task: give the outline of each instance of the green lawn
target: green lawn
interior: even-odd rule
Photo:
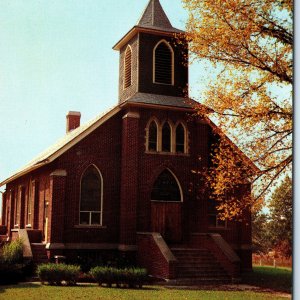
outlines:
[[[55,299],[59,300],[70,299],[86,299],[91,300],[95,299],[108,300],[155,300],[159,299],[166,300],[203,300],[212,300],[216,299],[225,300],[241,300],[254,300],[259,299],[264,300],[273,299],[271,300],[284,299],[288,299],[273,294],[244,291],[243,292],[223,291],[199,290],[170,289],[159,286],[148,286],[141,290],[123,289],[99,287],[95,285],[91,285],[71,287],[44,286],[38,283],[20,283],[22,284],[11,286],[0,286],[0,299],[11,300],[21,299],[26,300]]]
[[[0,286],[0,299],[11,300],[29,300],[52,299],[63,300],[67,299],[104,300],[150,300],[154,299],[173,300],[213,300],[217,299],[224,300],[241,300],[254,300],[258,299],[267,300],[287,299],[286,297],[266,290],[272,290],[282,292],[290,293],[292,284],[292,274],[291,269],[267,267],[254,267],[252,273],[244,274],[242,284],[257,286],[263,288],[264,291],[239,291],[241,286],[230,286],[230,291],[228,286],[203,287],[200,289],[169,288],[161,286],[148,286],[142,289],[124,289],[99,287],[95,284],[90,284],[80,285],[73,287],[40,285],[40,283],[21,283],[17,285],[5,286]],[[236,291],[231,290],[236,288]]]
[[[278,291],[284,292],[291,293],[292,289],[292,270],[287,268],[278,268],[270,267],[264,266],[266,267],[255,266],[257,267],[253,267],[253,273],[248,273],[243,275],[243,283],[244,283],[264,288],[272,289]]]

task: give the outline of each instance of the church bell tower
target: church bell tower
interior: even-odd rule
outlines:
[[[150,0],[147,6],[138,22],[112,49],[120,51],[119,76],[119,103],[128,102],[145,102],[149,103],[150,99],[162,102],[164,97],[160,98],[158,96],[182,97],[186,96],[188,81],[188,64],[187,66],[188,54],[187,43],[184,38],[184,31],[177,29],[172,26],[161,5],[159,0]]]

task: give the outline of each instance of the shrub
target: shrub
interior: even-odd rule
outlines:
[[[144,284],[147,279],[147,271],[144,269],[137,268],[119,269],[111,267],[101,267],[99,266],[91,269],[90,273],[94,278],[96,282],[100,285],[105,284],[110,288],[115,283],[118,287],[121,286],[136,287],[140,287]]]
[[[4,245],[2,249],[1,262],[5,264],[17,264],[22,262],[23,256],[23,243],[21,239],[17,239],[13,241]]]
[[[131,268],[129,269],[125,269],[126,274],[127,278],[127,283],[129,286],[130,287],[140,287],[140,289],[147,279],[147,273],[146,269],[136,268]]]
[[[1,263],[0,266],[0,285],[16,284],[21,281],[25,279],[24,277],[23,266],[22,264],[9,264]]]
[[[24,279],[27,268],[27,265],[23,265],[23,244],[21,239],[18,239],[5,244],[1,249],[0,262],[0,284],[14,284]]]
[[[42,283],[47,282],[51,285],[61,285],[63,281],[64,282],[68,285],[75,285],[79,277],[80,273],[80,266],[61,264],[56,264],[50,263],[52,264],[42,264],[38,266],[37,270],[37,274]]]

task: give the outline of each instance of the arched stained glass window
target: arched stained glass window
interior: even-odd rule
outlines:
[[[100,174],[98,170],[93,166],[89,166],[86,170],[83,175],[81,181],[80,216],[80,225],[101,225],[101,218],[102,210],[101,212],[102,183],[102,179]]]
[[[176,131],[176,152],[180,153],[184,153],[185,151],[185,131],[183,126],[181,123],[177,125]]]
[[[156,201],[176,201],[180,202],[181,200],[181,195],[179,186],[174,176],[170,171],[166,169],[159,175],[154,184],[153,187],[151,194],[151,200]]]
[[[154,65],[154,83],[169,84],[169,85],[173,84],[173,53],[169,44],[168,45],[165,41],[161,41],[157,46],[155,49],[155,53],[154,56],[155,60]]]
[[[148,150],[151,151],[157,151],[157,125],[155,121],[152,121],[149,126],[148,146]]]
[[[171,150],[171,128],[168,122],[165,122],[162,128],[162,151],[165,152],[170,152]]]
[[[132,68],[132,51],[130,46],[129,45],[126,49],[125,54],[124,73],[124,88],[131,86]]]

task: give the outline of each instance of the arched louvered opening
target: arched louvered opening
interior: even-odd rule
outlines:
[[[148,150],[151,151],[157,151],[157,133],[158,133],[157,129],[157,125],[155,121],[152,121],[149,126],[148,137]]]
[[[151,200],[156,201],[167,201],[178,202],[182,201],[182,195],[181,190],[179,186],[179,184],[174,175],[167,169],[160,174],[154,183],[151,194]]]
[[[182,124],[180,122],[176,128],[176,152],[179,153],[185,153],[185,130]]]
[[[162,151],[165,152],[170,152],[171,150],[171,128],[168,122],[165,122],[162,128]]]
[[[167,42],[163,41],[161,41],[156,47],[154,50],[155,51],[154,56],[154,82],[156,83],[173,85],[173,51],[171,47]]]
[[[100,173],[95,166],[92,165],[87,168],[82,177],[81,182],[80,207],[80,225],[101,225],[102,221],[102,178]]]
[[[124,70],[124,88],[131,86],[132,82],[131,83],[132,73],[132,51],[130,46],[129,45],[126,49],[125,53]]]

